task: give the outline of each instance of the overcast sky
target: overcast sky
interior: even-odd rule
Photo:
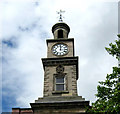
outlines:
[[[53,38],[51,29],[54,24],[58,22],[58,16],[56,12],[60,10],[60,9],[65,10],[64,17],[64,22],[68,24],[71,30],[68,38],[74,38],[75,42],[75,55],[79,57],[79,71],[78,90],[78,94],[87,100],[91,102],[95,102],[95,95],[97,86],[99,81],[104,80],[107,73],[112,73],[112,67],[117,65],[116,59],[107,53],[105,49],[106,45],[108,47],[109,43],[114,42],[115,39],[117,39],[118,29],[118,4],[117,0],[106,2],[99,0],[96,2],[92,0],[31,0],[1,0],[0,7],[0,14],[3,14],[0,18],[1,25],[2,51],[2,107],[3,111],[11,111],[11,108],[20,107],[30,107],[29,103],[34,102],[39,97],[43,97],[43,83],[44,73],[41,58],[47,58],[47,52],[46,39]]]

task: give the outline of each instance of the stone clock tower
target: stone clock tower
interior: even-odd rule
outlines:
[[[61,23],[56,23],[52,28],[52,30],[54,38],[55,39],[51,39],[47,40],[47,58],[43,58],[42,60],[45,73],[44,74],[44,97],[65,96],[76,96],[77,94],[77,88],[78,70],[78,57],[75,57],[74,54],[74,39],[72,38],[68,38],[68,35],[70,31],[70,29],[68,25],[66,23],[60,22]]]
[[[79,76],[78,75],[78,57],[74,55],[74,38],[68,38],[68,35],[70,31],[70,27],[65,23],[63,22],[59,22],[52,26],[52,31],[54,38],[52,39],[48,39],[46,40],[47,46],[47,58],[42,58],[42,60],[44,71],[44,97],[42,98],[38,98],[38,100],[35,100],[35,103],[30,103],[34,113],[36,114],[41,112],[42,113],[47,113],[51,114],[56,113],[82,113],[80,112],[84,113],[85,111],[86,106],[89,106],[89,101],[85,101],[85,99],[81,97],[83,96],[78,96],[77,91],[77,81]]]
[[[52,31],[54,38],[52,39],[48,39],[46,40],[47,46],[47,58],[42,58],[42,60],[44,71],[44,91],[43,95],[45,95],[41,98],[38,98],[38,100],[35,100],[35,103],[30,103],[31,107],[32,108],[26,109],[18,109],[24,112],[27,111],[32,113],[30,114],[44,114],[49,113],[47,114],[52,114],[57,113],[55,114],[62,113],[60,114],[66,113],[70,114],[81,113],[85,113],[86,107],[89,106],[89,101],[85,101],[85,99],[81,97],[83,96],[78,96],[77,91],[77,81],[79,77],[78,68],[78,57],[74,55],[74,38],[68,38],[68,35],[70,31],[70,27],[65,23],[61,21],[52,26]],[[14,107],[13,112],[17,111],[16,110]]]

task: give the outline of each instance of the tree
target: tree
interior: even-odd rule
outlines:
[[[95,113],[100,112],[104,112],[109,113],[113,112],[120,113],[120,68],[118,64],[118,67],[113,67],[113,71],[112,74],[107,74],[105,81],[100,81],[98,86],[97,87],[97,94],[95,95],[97,98],[97,100],[93,103],[92,104],[91,110],[90,108],[88,111],[89,112]],[[111,43],[108,45],[111,47],[107,48],[107,47],[105,48],[110,55],[115,56],[118,61],[120,61],[120,35],[118,35],[119,39],[115,41],[115,44]]]
[[[109,54],[113,55],[111,56],[116,56],[116,60],[117,58],[119,62],[120,58],[120,34],[117,36],[119,37],[118,40],[115,41],[115,44],[110,43],[110,45],[109,43],[110,48],[105,47],[105,48]]]

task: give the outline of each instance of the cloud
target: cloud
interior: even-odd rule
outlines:
[[[42,64],[41,59],[47,57],[46,53],[47,53],[46,39],[53,37],[51,30],[52,27],[58,20],[56,12],[61,8],[67,12],[64,15],[64,21],[70,26],[71,30],[69,37],[75,37],[75,55],[79,56],[79,70],[80,78],[78,81],[78,93],[84,97],[88,100],[93,101],[95,100],[94,95],[96,92],[96,88],[99,80],[105,79],[106,74],[110,72],[113,65],[117,65],[115,59],[108,55],[104,48],[106,46],[108,46],[108,43],[112,42],[116,39],[117,31],[117,3],[106,3],[100,2],[102,3],[91,2],[78,0],[74,1],[74,0],[69,1],[57,0],[48,0],[40,1],[41,0],[32,1],[34,0],[28,1],[29,0],[23,1],[6,0],[1,2],[2,10],[2,43],[2,58],[3,56],[2,62],[3,66],[2,70],[3,74],[2,76],[3,78],[2,82],[3,88],[3,101],[7,98],[9,98],[7,107],[4,107],[3,108],[3,111],[10,110],[5,108],[12,107],[29,107],[29,103],[33,102],[39,97],[43,95],[43,84],[44,72]],[[3,102],[3,106],[7,104]],[[11,100],[13,101],[11,104]]]
[[[87,100],[89,100],[93,102],[95,99],[95,97],[93,97],[96,92],[98,81],[106,79],[105,78],[106,74],[111,72],[112,70],[112,65],[116,65],[117,61],[109,55],[108,54],[105,49],[106,45],[107,47],[109,43],[114,41],[117,37],[117,11],[116,13],[114,12],[118,10],[116,9],[118,8],[114,6],[117,4],[113,3],[105,3],[101,4],[95,4],[91,7],[89,9],[89,13],[85,13],[87,14],[83,15],[83,18],[87,16],[88,18],[82,21],[84,22],[81,25],[83,30],[77,36],[76,42],[77,42],[81,42],[81,45],[77,45],[77,43],[76,44],[77,49],[76,52],[80,57],[80,79],[78,84],[79,90],[79,94],[84,96]],[[111,18],[111,14],[113,14],[112,16]],[[116,20],[116,24],[115,22],[114,20]]]

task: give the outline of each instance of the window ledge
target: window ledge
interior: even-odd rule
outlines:
[[[56,94],[60,94],[65,93],[69,93],[69,91],[54,91],[51,93]]]

